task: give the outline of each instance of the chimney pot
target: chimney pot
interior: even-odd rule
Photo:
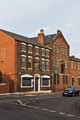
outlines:
[[[41,28],[40,33],[44,33],[44,29],[42,29]]]

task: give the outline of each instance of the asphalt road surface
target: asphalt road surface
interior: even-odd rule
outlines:
[[[76,97],[64,97],[60,94],[62,93],[57,93],[59,94],[51,95],[43,95],[29,96],[25,96],[19,95],[21,96],[16,95],[8,96],[0,96],[0,120],[80,120],[80,96]]]

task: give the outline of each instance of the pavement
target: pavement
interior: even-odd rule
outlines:
[[[21,92],[9,93],[0,93],[0,96],[6,96],[15,95],[13,96],[18,95],[21,96],[19,95],[29,96],[42,95],[53,95],[58,94],[63,92],[61,91],[57,91],[59,92]]]

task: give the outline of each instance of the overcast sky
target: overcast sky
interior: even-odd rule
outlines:
[[[52,34],[56,33],[58,29],[61,30],[68,43],[70,44],[70,47],[71,55],[75,55],[75,56],[80,58],[80,0],[0,0],[0,27],[1,29],[5,29],[12,32],[27,36],[28,37],[36,36],[40,29],[44,29],[46,35],[47,34]]]

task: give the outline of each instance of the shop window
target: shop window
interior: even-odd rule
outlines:
[[[44,87],[50,87],[50,77],[48,76],[43,76],[41,80],[41,86]]]
[[[21,78],[21,88],[26,88],[33,87],[33,76],[29,75],[22,75]]]

